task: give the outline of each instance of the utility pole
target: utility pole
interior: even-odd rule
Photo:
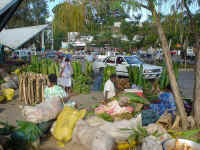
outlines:
[[[54,36],[53,31],[54,33],[53,26],[53,22],[52,24],[51,32],[52,34],[52,39],[51,37],[52,44],[51,42],[52,46],[51,44],[51,49],[54,50]]]

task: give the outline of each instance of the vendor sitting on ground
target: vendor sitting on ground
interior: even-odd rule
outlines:
[[[160,116],[164,114],[167,110],[168,112],[169,113],[173,115],[171,116],[175,116],[176,109],[176,105],[174,99],[174,97],[172,93],[170,85],[168,85],[166,89],[163,93],[161,93],[158,100],[156,100],[152,101],[152,104],[150,104],[150,109],[152,109],[156,114]]]
[[[68,95],[63,88],[57,85],[57,78],[56,74],[50,74],[48,77],[50,83],[49,86],[46,87],[44,91],[44,96],[46,100],[51,99],[53,97],[57,97],[61,98],[62,102],[66,104],[67,105],[71,106],[71,104],[72,102],[68,100],[74,95],[72,94]]]
[[[115,96],[116,96],[115,88],[114,84],[115,78],[116,80],[116,75],[114,74],[112,75],[111,75],[110,79],[107,80],[104,86],[104,98],[105,102],[109,99]]]

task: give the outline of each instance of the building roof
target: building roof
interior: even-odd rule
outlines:
[[[12,29],[2,30],[2,32],[0,32],[0,44],[8,47],[12,49],[16,49],[21,47],[24,44],[35,36],[43,30],[48,27],[48,24],[44,24],[46,25],[41,25],[28,27],[16,28]]]
[[[0,0],[0,15],[4,13],[6,10],[7,12],[7,8],[8,9],[15,3],[16,3],[17,0]]]
[[[4,28],[7,23],[15,12],[23,0],[0,0],[0,31]]]

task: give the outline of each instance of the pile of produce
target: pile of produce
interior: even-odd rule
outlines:
[[[80,62],[78,61],[74,61],[72,62],[73,74],[73,79],[76,80],[81,73],[82,75],[82,68],[80,67],[82,67]]]
[[[91,82],[91,78],[86,75],[82,73],[83,74],[81,74],[76,78],[75,79],[73,85],[73,91],[77,93],[82,93],[86,94],[90,92],[90,87],[91,87],[90,85],[92,81]]]
[[[144,87],[145,81],[143,75],[143,65],[140,65],[140,67],[136,66],[131,66],[127,67],[129,76],[129,80],[131,83],[136,85],[140,87]]]
[[[19,99],[22,103],[27,104],[37,104],[42,102],[43,100],[44,102],[44,91],[45,85],[46,87],[48,83],[48,79],[47,75],[38,74],[34,73],[21,73],[19,76]]]
[[[166,67],[167,66],[163,65],[163,70],[161,74],[160,80],[159,81],[160,85],[160,89],[165,89],[168,85],[169,83],[169,79]],[[175,76],[176,76],[176,80],[178,80],[178,65],[176,64],[173,65]]]
[[[72,62],[73,74],[73,80],[74,78],[73,87],[73,91],[77,93],[84,93],[86,94],[90,92],[90,86],[92,81],[89,75],[82,72],[81,63],[77,61],[73,61],[75,62]],[[92,68],[88,68],[87,71],[88,71],[87,73],[91,74],[91,70],[90,69]]]
[[[125,90],[123,89],[128,89],[132,86],[130,84],[129,79],[125,78],[118,78],[116,82],[114,83],[116,83],[116,87],[121,91]]]
[[[54,61],[50,59],[42,59],[42,60],[37,56],[32,56],[31,59],[31,61],[30,65],[29,65],[22,67],[22,71],[21,69],[22,72],[27,72],[40,73],[45,75],[52,74],[57,74],[55,75],[59,76],[59,65]]]
[[[92,63],[87,61],[86,64],[86,75],[87,75],[91,77],[92,77],[93,73],[92,67]]]
[[[112,74],[116,74],[116,68],[112,66],[106,66],[104,69],[103,79],[102,90],[103,90],[105,82],[109,79]]]

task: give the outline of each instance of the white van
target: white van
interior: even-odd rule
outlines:
[[[30,56],[32,53],[32,51],[30,50],[15,50],[12,54],[11,58],[15,58],[13,59],[21,58],[19,59]]]

